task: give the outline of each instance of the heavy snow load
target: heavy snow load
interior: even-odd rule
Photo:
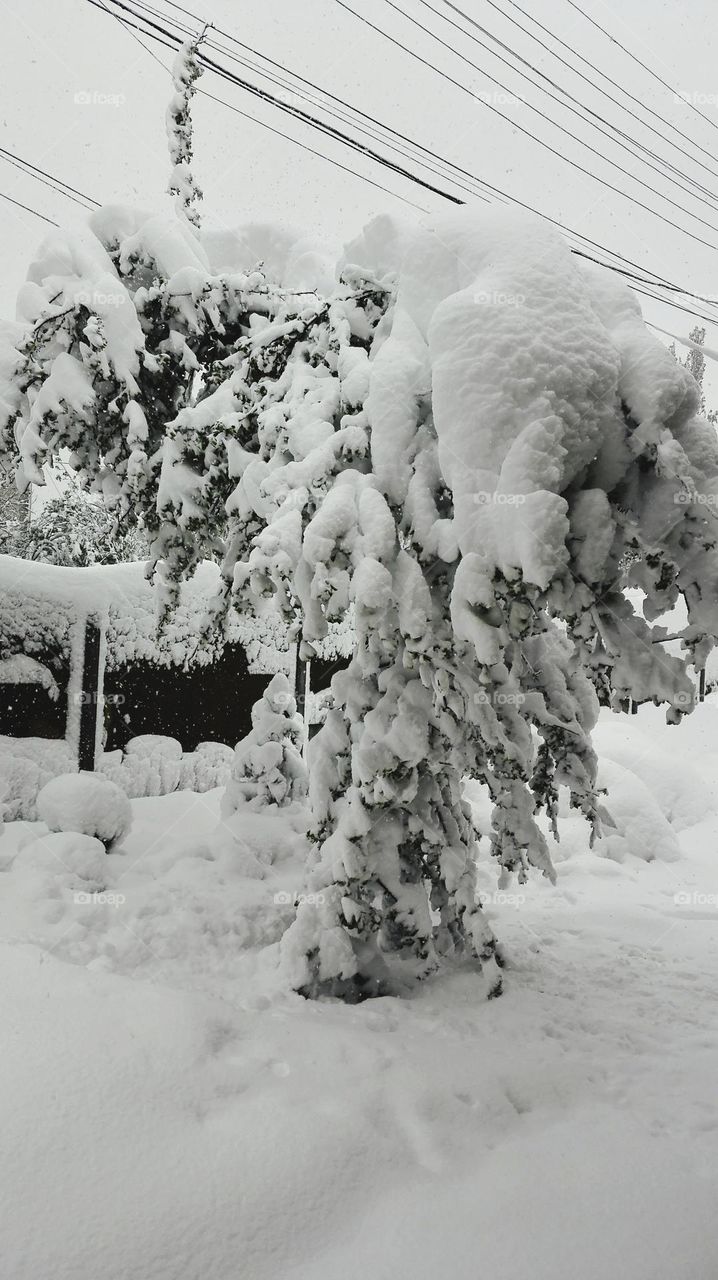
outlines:
[[[145,521],[165,607],[204,558],[221,561],[217,628],[231,608],[274,607],[304,658],[312,659],[331,628],[352,619],[353,661],[332,680],[333,703],[309,751],[313,849],[308,894],[282,946],[292,984],[309,996],[323,991],[356,999],[432,973],[447,957],[468,956],[483,966],[490,995],[501,986],[495,944],[476,896],[475,833],[460,790],[465,774],[485,785],[493,805],[491,844],[505,874],[553,873],[548,845],[535,817],[544,809],[556,830],[561,787],[598,836],[601,815],[591,734],[601,704],[656,701],[677,721],[693,706],[694,686],[686,667],[702,667],[718,633],[718,569],[714,508],[718,502],[718,448],[714,429],[697,417],[698,386],[648,331],[633,293],[606,271],[584,265],[546,223],[509,212],[478,214],[465,209],[413,231],[379,219],[347,247],[334,278],[306,293],[302,269],[288,286],[272,274],[290,267],[279,235],[272,264],[225,265],[273,236],[217,240],[212,251],[184,206],[173,220],[99,210],[84,242],[52,237],[34,270],[25,310],[33,325],[0,389],[0,430],[15,441],[25,478],[38,476],[50,456],[67,447],[82,480],[130,520],[137,511]],[[283,788],[279,741],[272,739],[235,766],[234,786]],[[682,598],[686,613],[676,639],[655,623]],[[111,269],[120,284],[117,316],[105,317],[104,280]],[[101,297],[80,303],[77,291],[91,280]]]

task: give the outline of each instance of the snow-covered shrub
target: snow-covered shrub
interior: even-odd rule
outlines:
[[[71,773],[76,763],[71,748],[64,739],[49,739],[37,737],[16,738],[8,735],[0,735],[0,756],[5,755],[32,760],[39,768],[50,776],[55,776],[60,773]]]
[[[76,832],[99,839],[107,846],[120,842],[129,831],[132,821],[132,813],[130,803],[124,791],[107,778],[97,773],[82,772],[57,776],[44,786],[37,797],[37,815],[54,832]]]
[[[181,764],[180,789],[204,792],[228,784],[230,780],[234,761],[234,750],[225,744],[214,742],[205,742],[199,744],[195,751],[184,753]]]
[[[103,753],[98,771],[126,792],[130,799],[164,795],[179,789],[202,792],[226,785],[230,778],[234,757],[234,750],[226,744],[215,742],[201,742],[194,752],[183,752],[178,740],[162,735],[145,734],[129,740],[124,750]]]
[[[76,765],[72,752],[65,741],[30,737],[26,738],[15,738],[0,735],[0,800],[5,806],[5,817],[7,821],[34,821],[38,818],[36,804],[38,792],[56,775],[73,771]]]
[[[296,710],[296,703],[287,678],[279,672],[273,678],[252,710],[252,731],[236,746],[232,775],[223,798],[222,812],[225,817],[247,804],[257,810],[268,805],[285,806],[305,798],[307,789],[307,774],[301,751],[304,728],[303,723]]]
[[[123,764],[131,773],[135,789],[141,785],[141,778],[145,780],[143,789],[132,791],[137,795],[161,795],[176,790],[180,783],[182,763],[182,747],[179,741],[168,736],[163,735],[143,734],[129,740],[125,747],[125,757]]]
[[[37,817],[37,798],[39,792],[53,776],[43,769],[34,761],[29,758],[2,752],[0,756],[0,801],[5,807],[5,821],[27,820],[33,822]]]

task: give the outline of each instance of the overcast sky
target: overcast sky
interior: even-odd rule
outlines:
[[[700,203],[625,154],[428,10],[419,0],[397,0],[398,5],[483,69],[477,72],[380,0],[347,0],[350,6],[505,113],[508,120],[409,57],[330,0],[266,0],[252,5],[233,0],[183,0],[184,5],[258,50],[531,205],[684,286],[718,298],[718,204]],[[168,168],[164,130],[169,77],[114,18],[83,0],[11,0],[3,5],[1,145],[101,201],[133,203],[152,210],[163,204]],[[206,216],[231,226],[256,218],[288,221],[330,242],[346,242],[372,214],[387,210],[412,219],[424,216],[397,196],[432,210],[446,207],[444,201],[328,140],[207,72],[201,87],[388,187],[395,196],[371,186],[205,97],[195,101],[196,173],[205,192]],[[456,0],[459,7],[594,109],[670,158],[718,194],[718,132],[656,83],[563,0],[520,0],[521,6],[639,99],[682,129],[716,158],[702,157],[714,177],[655,137],[552,59],[484,0]],[[718,38],[714,0],[623,0],[620,5],[580,0],[588,12],[718,125]],[[18,287],[45,229],[40,220],[0,201],[0,315],[11,319]],[[60,222],[81,216],[76,206],[2,161],[0,190]],[[671,228],[563,162],[564,155],[630,192],[684,228]],[[691,317],[645,302],[647,317],[678,334],[687,335]],[[576,133],[571,139],[497,88],[494,77]],[[716,227],[715,231],[639,187],[638,176]],[[584,149],[580,139],[625,165],[627,178]],[[518,126],[531,130],[559,152],[556,157],[520,133]],[[496,2],[527,27],[532,25],[506,0]],[[687,230],[717,246],[715,250],[689,239]],[[430,0],[435,9],[457,19],[441,0]],[[718,328],[709,328],[707,342],[718,348]],[[170,51],[151,46],[166,65]],[[164,0],[151,2],[171,14]]]

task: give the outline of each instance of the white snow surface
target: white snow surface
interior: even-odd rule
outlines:
[[[505,994],[488,1004],[477,998],[478,976],[464,968],[427,983],[410,999],[384,998],[356,1007],[304,1000],[286,990],[278,963],[278,940],[300,890],[306,846],[296,816],[241,813],[219,826],[219,791],[133,801],[134,824],[120,849],[105,856],[89,837],[49,836],[43,823],[9,822],[0,838],[0,937],[4,953],[0,983],[2,1131],[0,1246],[4,1272],[15,1280],[290,1280],[384,1277],[526,1280],[709,1280],[718,1272],[714,1219],[718,1184],[718,1031],[714,1014],[718,974],[717,760],[718,702],[711,697],[678,726],[665,726],[660,709],[643,706],[636,717],[602,713],[596,735],[609,785],[626,769],[639,778],[673,835],[678,857],[648,861],[639,839],[616,861],[608,848],[589,850],[585,825],[576,815],[562,823],[555,888],[542,878],[501,889],[483,839],[479,870],[482,899],[506,952]],[[634,816],[615,805],[619,834]]]

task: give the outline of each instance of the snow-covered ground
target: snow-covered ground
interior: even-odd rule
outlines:
[[[578,819],[568,817],[556,856],[558,886],[537,878],[501,892],[488,856],[481,863],[481,889],[507,959],[504,996],[486,1004],[476,974],[458,970],[426,984],[412,998],[375,1000],[356,1007],[303,1000],[285,990],[277,965],[277,942],[301,883],[301,832],[258,815],[219,828],[220,791],[133,800],[134,826],[105,862],[58,844],[41,823],[8,823],[0,841],[2,1161],[0,1165],[0,1252],[3,1275],[23,1280],[365,1280],[478,1280],[712,1280],[718,1271],[715,1207],[718,1197],[718,703],[712,697],[679,727],[666,728],[662,712],[648,706],[637,717],[602,715],[596,734],[616,826],[594,852]]]

